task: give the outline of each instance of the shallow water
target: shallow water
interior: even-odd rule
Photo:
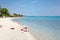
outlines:
[[[60,40],[60,16],[30,16],[32,17],[28,16],[30,17],[20,18],[18,19],[18,23],[21,25],[27,25],[30,30],[34,35],[37,39],[38,40]]]

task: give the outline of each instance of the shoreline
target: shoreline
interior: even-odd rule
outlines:
[[[23,27],[17,23],[12,21],[11,19],[15,19],[13,18],[0,18],[0,25],[2,25],[2,28],[0,28],[1,32],[0,30],[0,36],[1,34],[0,39],[1,40],[12,40],[10,39],[16,40],[36,40],[30,32],[21,32],[20,27]],[[10,28],[16,28],[14,30],[10,30]],[[7,34],[8,34],[8,35],[7,36]],[[1,36],[2,36],[2,37],[1,38]],[[4,37],[3,38],[3,36],[4,36]],[[21,38],[22,39],[20,39],[20,38]]]

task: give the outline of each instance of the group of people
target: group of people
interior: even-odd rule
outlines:
[[[22,26],[24,27],[20,27],[20,30],[24,32],[29,32],[28,28],[26,27],[28,26]],[[11,30],[14,30],[16,28],[11,28]]]
[[[20,30],[25,32],[29,32],[29,31],[27,27],[28,26],[24,26],[20,28]],[[9,29],[14,30],[16,28],[11,28]],[[2,28],[2,25],[0,25],[0,28]]]

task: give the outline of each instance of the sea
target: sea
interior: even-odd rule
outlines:
[[[27,26],[29,30],[37,40],[60,40],[60,16],[28,16],[26,17],[18,18],[18,23],[23,26],[26,25]]]

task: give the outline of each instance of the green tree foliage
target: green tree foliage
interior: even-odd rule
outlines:
[[[0,17],[4,17],[2,16],[9,17],[19,17],[24,16],[19,14],[14,13],[13,15],[10,14],[7,8],[1,8],[1,5],[0,8]]]
[[[2,17],[3,16],[1,12],[1,8],[2,9],[0,5],[0,17]]]
[[[9,12],[7,8],[1,8],[1,5],[0,8],[0,17],[6,16],[6,17],[10,16]]]
[[[9,12],[7,8],[2,8],[1,11],[2,15],[5,16],[10,16]]]
[[[14,13],[13,15],[16,17],[23,17],[23,15],[18,14]]]
[[[12,14],[16,17],[17,17],[17,14],[16,13]]]

